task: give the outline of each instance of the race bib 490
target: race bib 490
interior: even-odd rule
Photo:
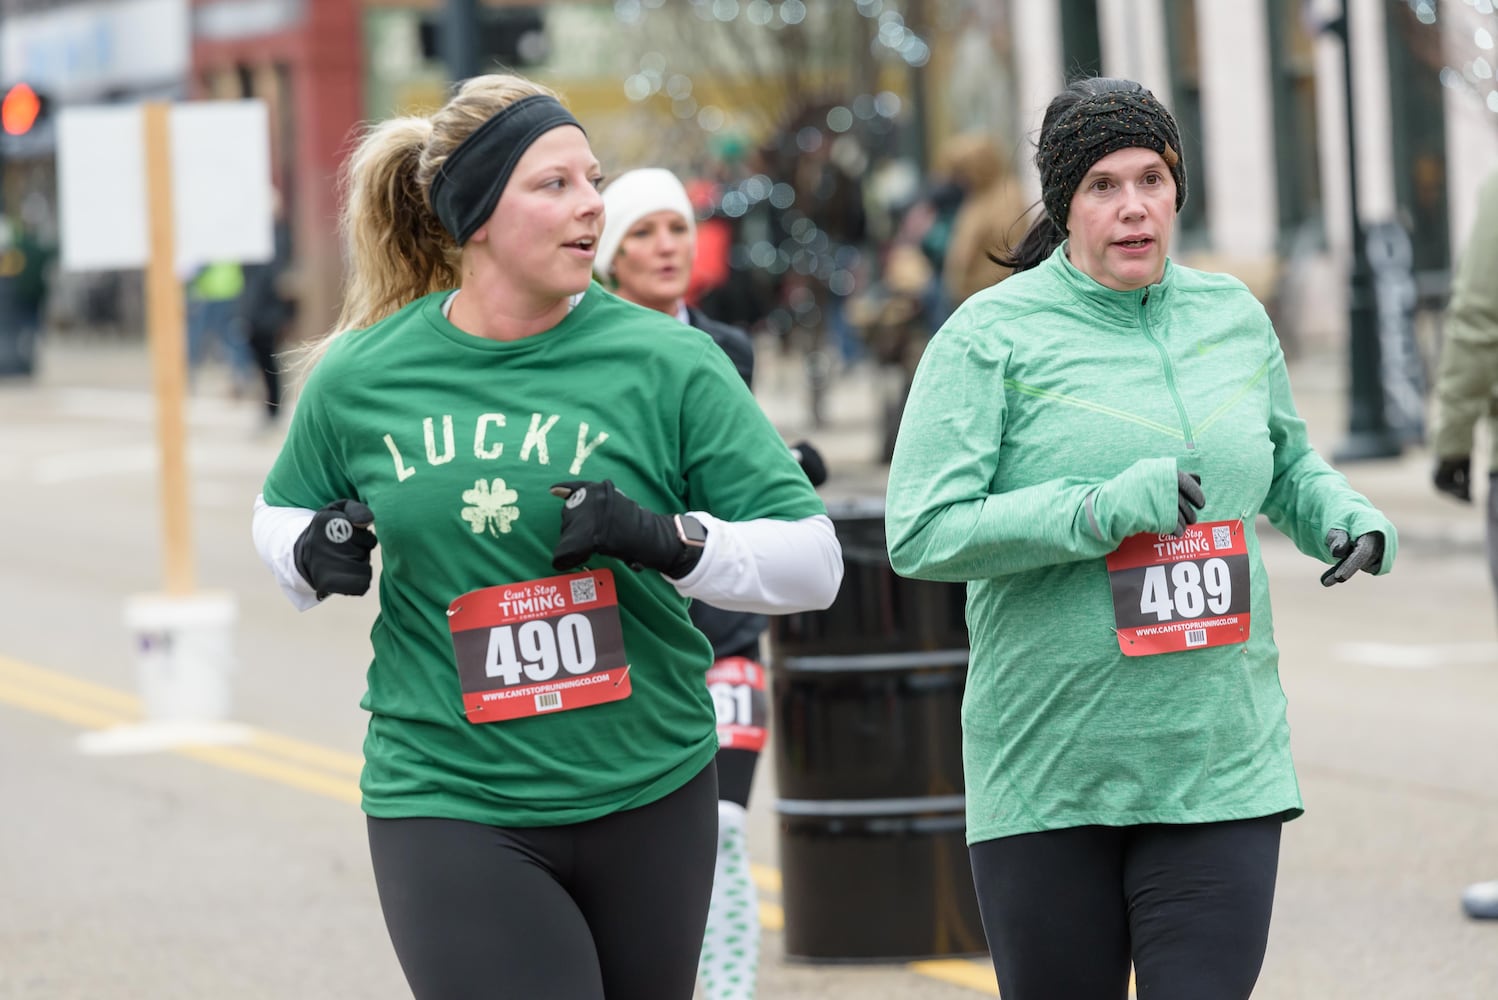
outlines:
[[[473,723],[494,722],[571,710],[627,698],[631,691],[614,580],[609,570],[596,570],[479,589],[453,599],[447,611],[466,716]]]
[[[1115,628],[1122,653],[1133,657],[1246,642],[1249,634],[1250,589],[1249,562],[1243,524],[1236,520],[1188,525],[1182,537],[1149,533],[1130,536],[1106,560],[1115,611]]]

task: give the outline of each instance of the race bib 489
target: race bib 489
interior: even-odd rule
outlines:
[[[1133,657],[1246,642],[1249,634],[1250,589],[1249,564],[1243,523],[1236,520],[1188,525],[1182,537],[1149,533],[1130,536],[1106,560],[1114,603],[1115,628],[1122,653]]]

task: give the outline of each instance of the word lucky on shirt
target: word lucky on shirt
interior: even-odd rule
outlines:
[[[429,417],[423,418],[422,429],[426,464],[434,467],[453,461],[457,454],[457,432],[452,414],[443,414],[440,418]],[[505,453],[508,418],[504,413],[482,413],[474,420],[471,436],[473,458],[485,461],[499,460]],[[519,461],[536,461],[542,465],[551,465],[548,436],[560,419],[560,415],[533,412],[516,454]],[[610,435],[601,431],[589,439],[590,427],[585,420],[577,423],[575,446],[567,472],[574,476],[579,475],[584,462]],[[417,474],[417,467],[409,463],[393,435],[386,433],[383,440],[393,459],[397,480],[402,482]]]

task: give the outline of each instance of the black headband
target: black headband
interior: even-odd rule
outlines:
[[[516,101],[496,113],[460,144],[442,165],[432,183],[429,197],[439,221],[460,247],[490,218],[515,167],[523,154],[543,134],[560,126],[582,127],[559,101],[547,95],[532,95]]]
[[[1042,200],[1047,212],[1061,231],[1065,233],[1070,201],[1088,171],[1100,158],[1125,148],[1150,148],[1168,159],[1167,147],[1174,153],[1175,162],[1169,166],[1176,184],[1176,210],[1183,206],[1187,192],[1186,173],[1177,125],[1172,116],[1146,89],[1128,91],[1110,91],[1083,98],[1061,115],[1039,144],[1036,159],[1042,182]]]

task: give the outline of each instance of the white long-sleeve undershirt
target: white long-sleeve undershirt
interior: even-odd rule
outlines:
[[[694,570],[677,581],[668,579],[682,595],[727,610],[774,614],[826,609],[835,598],[843,576],[841,549],[830,518],[822,514],[794,521],[766,519],[727,523],[704,512],[691,512],[709,529],[703,554]],[[301,611],[319,604],[314,590],[295,568],[294,545],[316,512],[303,508],[270,506],[257,494],[252,525],[255,548],[290,602]]]

